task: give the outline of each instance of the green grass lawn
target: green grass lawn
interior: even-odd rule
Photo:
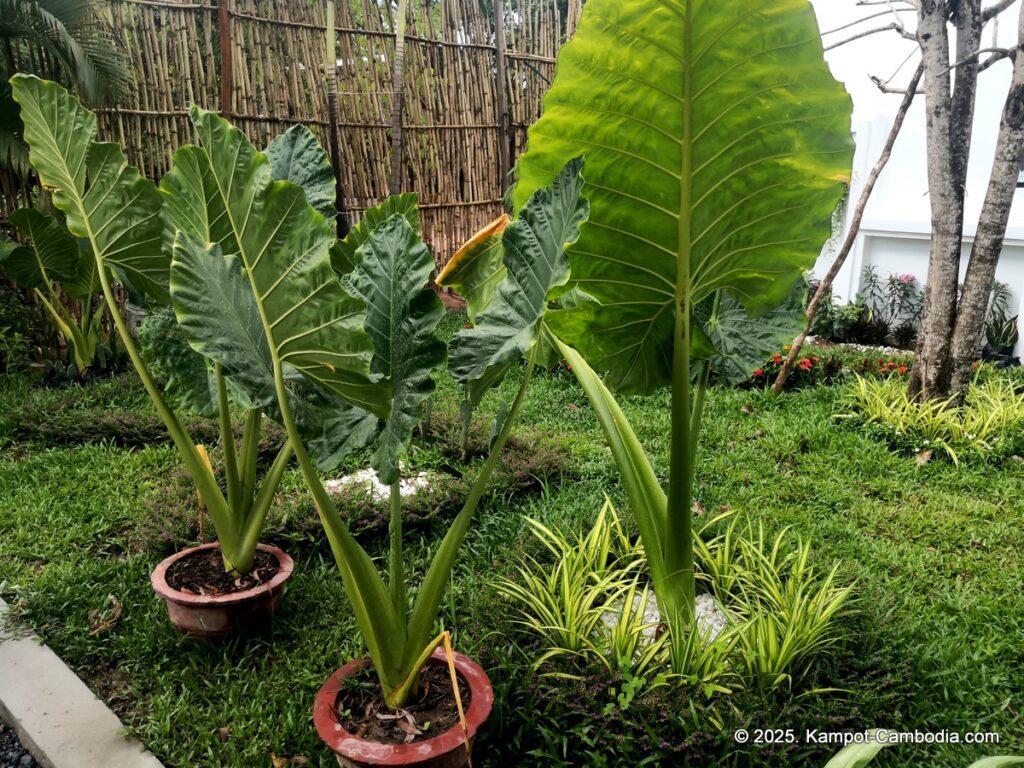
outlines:
[[[694,766],[822,765],[835,747],[736,747],[730,734],[737,727],[854,730],[880,725],[901,730],[998,731],[999,747],[901,746],[878,758],[877,765],[963,767],[980,755],[1024,751],[1024,466],[1012,461],[996,466],[933,461],[923,466],[834,421],[841,388],[821,387],[774,397],[760,391],[711,390],[697,480],[697,497],[709,516],[725,505],[751,521],[813,540],[818,562],[842,561],[843,579],[856,581],[856,605],[842,621],[846,640],[791,692],[739,695],[709,706],[679,690],[615,705],[614,681],[589,678],[581,683],[541,680],[529,675],[530,646],[491,584],[496,575],[510,573],[518,553],[536,548],[523,522],[526,514],[551,525],[581,530],[594,518],[606,494],[628,514],[612,461],[583,395],[569,376],[544,374],[532,386],[518,428],[527,449],[545,434],[540,464],[524,449],[522,473],[544,470],[537,482],[502,481],[481,509],[458,562],[442,619],[454,631],[457,648],[478,658],[492,675],[499,701],[479,745],[476,764],[486,766],[633,766],[637,751],[676,766],[669,756],[684,751]],[[319,534],[297,470],[289,470],[266,537],[294,554],[297,566],[273,629],[264,637],[216,643],[182,637],[173,630],[149,586],[148,573],[171,548],[188,545],[192,522],[171,446],[151,436],[156,422],[140,389],[126,376],[77,390],[32,390],[22,379],[0,379],[0,596],[117,711],[132,731],[168,766],[270,766],[269,754],[305,756],[312,765],[335,765],[311,727],[312,700],[320,684],[341,663],[362,650],[328,547]],[[668,456],[668,393],[647,400],[625,399],[624,407],[662,472]],[[409,531],[407,547],[419,574],[444,528],[436,519]],[[413,469],[456,465],[437,438],[418,442],[412,454]],[[109,608],[109,595],[121,602],[124,613],[114,629],[92,637],[90,611]],[[456,388],[446,376],[441,382],[434,418],[451,427],[457,407]],[[515,371],[482,408],[489,414],[515,390]],[[385,538],[371,526],[363,536],[377,555],[386,552]]]

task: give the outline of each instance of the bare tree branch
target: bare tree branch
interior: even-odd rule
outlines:
[[[980,48],[959,61],[951,65],[947,71],[951,71],[973,60],[982,54],[987,53],[993,54],[993,56],[986,60],[983,65],[987,68],[999,60],[1015,55],[1016,49],[994,48]],[[979,65],[979,71],[981,71],[981,65]]]
[[[1005,55],[1000,55],[994,54],[979,65],[978,72],[980,74],[999,61],[1005,58],[1009,58],[1015,60],[1016,58],[1017,49],[1008,50]]]
[[[773,384],[773,392],[777,394],[781,391],[796,359],[812,327],[815,314],[820,303],[830,293],[833,283],[856,241],[867,204],[879,177],[889,161],[893,148],[916,94],[924,72],[924,62],[918,66],[907,87],[882,151],[867,177],[851,218],[849,230],[839,252],[819,285],[806,310],[807,321],[803,330],[795,339],[786,358]]]
[[[908,8],[904,9],[888,8],[888,9],[867,15],[861,18],[832,29],[822,32],[821,35],[823,36],[835,33],[855,26],[869,20],[880,17],[902,12],[909,12],[913,9]]]
[[[983,22],[987,22],[1000,14],[1011,6],[1015,0],[997,0],[999,1],[987,8],[983,9],[982,14],[982,18]]]
[[[901,37],[911,40],[915,39],[914,35],[908,32],[903,25],[897,22],[892,22],[890,24],[880,27],[857,33],[838,42],[825,46],[824,50],[827,51],[837,48],[859,39],[882,32],[895,31],[899,33]]]
[[[886,81],[884,81],[879,77],[874,75],[869,77],[875,85],[882,93],[904,95],[909,92],[909,88],[897,87],[890,86]],[[914,94],[923,94],[923,91],[919,90],[915,84]]]
[[[856,3],[857,6],[872,6],[885,5],[890,6],[899,4],[908,5],[913,5],[907,0],[858,0]]]

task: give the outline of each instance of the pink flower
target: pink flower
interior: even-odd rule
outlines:
[[[911,274],[907,273],[899,276],[898,278],[899,282],[905,285],[912,283],[916,281],[916,277]]]

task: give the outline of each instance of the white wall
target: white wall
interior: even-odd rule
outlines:
[[[931,217],[927,185],[923,97],[918,97],[907,117],[889,163],[879,179],[867,207],[858,240],[835,283],[835,294],[845,300],[856,294],[864,266],[875,265],[881,275],[911,273],[924,283],[927,271]],[[844,82],[855,100],[854,131],[857,143],[849,209],[860,196],[864,181],[880,153],[901,97],[882,94],[870,81],[868,76],[893,77],[892,85],[903,84],[919,60],[912,42],[904,41],[891,32],[869,37],[826,54],[837,78]],[[966,267],[993,160],[999,121],[1010,78],[1010,62],[1003,60],[980,76],[967,188],[963,269]],[[1024,296],[1024,189],[1018,189],[1012,209],[1005,244],[997,270],[997,279],[1008,284],[1013,292],[1012,313],[1021,313]],[[854,6],[854,0],[814,0],[823,32],[863,16],[866,9]],[[986,29],[985,44],[1014,45],[1019,3],[1003,14],[1000,27]],[[826,43],[889,21],[884,17],[825,37]],[[813,272],[822,276],[834,257],[835,242],[825,249]],[[909,29],[913,29],[913,13],[900,16]]]

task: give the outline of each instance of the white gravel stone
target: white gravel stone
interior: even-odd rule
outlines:
[[[849,343],[828,342],[827,340],[822,340],[822,348],[845,349],[860,352],[873,352],[885,355],[908,356],[915,354],[913,350],[909,350],[886,346],[878,346]],[[818,337],[809,335],[805,341],[805,345],[813,345],[817,346]]]
[[[390,496],[390,487],[380,481],[375,470],[369,468],[335,479],[325,480],[325,487],[329,493],[338,494],[348,487],[365,487],[366,493],[376,500],[388,500]],[[409,497],[428,489],[431,484],[431,475],[426,472],[421,472],[414,476],[401,478],[400,485],[400,493],[403,498]]]
[[[695,600],[696,619],[701,635],[713,640],[724,630],[728,623],[728,615],[711,594],[706,593],[697,596]],[[648,600],[644,613],[644,624],[651,625],[643,630],[644,637],[653,638],[658,626],[661,622],[661,616],[656,597],[651,591],[648,596]],[[616,610],[605,612],[602,616],[602,623],[610,629],[616,625],[619,619],[621,608],[617,606]],[[641,594],[634,597],[633,606],[634,610],[638,609],[641,598]]]

